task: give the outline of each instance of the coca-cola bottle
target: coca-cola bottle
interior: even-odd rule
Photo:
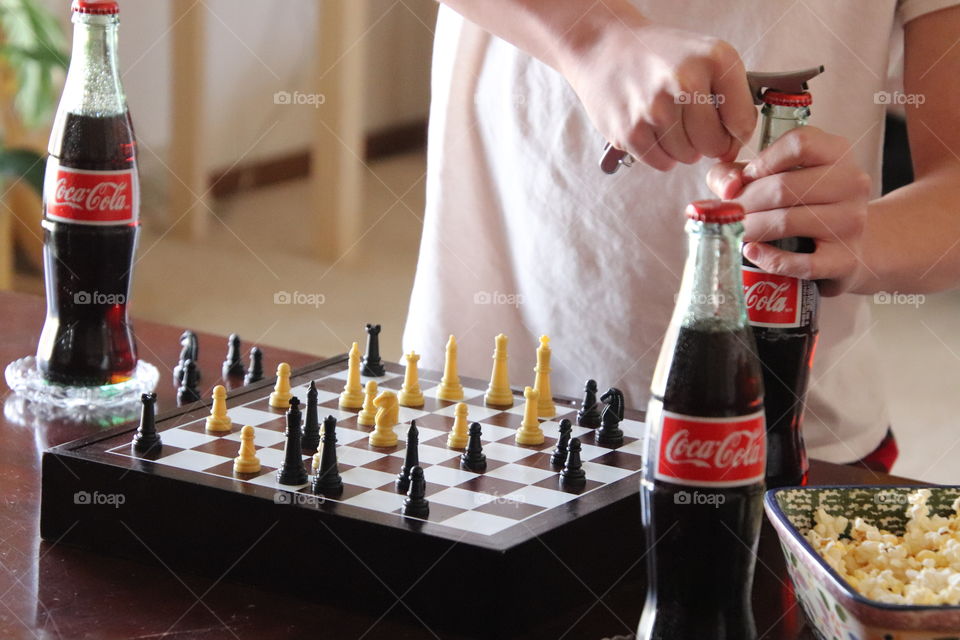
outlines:
[[[746,304],[763,370],[767,429],[767,458],[766,483],[769,488],[806,484],[808,464],[802,433],[802,422],[807,388],[818,336],[819,291],[816,282],[764,272],[744,257],[743,272]],[[764,149],[790,130],[806,124],[810,114],[811,95],[806,89],[805,81],[821,72],[821,67],[802,72],[764,75],[767,86],[759,95],[762,116],[760,150]],[[787,251],[812,254],[816,247],[812,239],[795,237],[771,241],[772,245]]]
[[[763,381],[744,302],[740,258],[744,212],[738,204],[713,200],[692,203],[687,209],[688,253],[678,298],[656,365],[646,417],[648,428],[641,487],[642,510],[647,544],[647,596],[637,635],[637,640],[750,640],[757,637],[750,598],[756,548],[761,521],[766,447],[763,404]]]
[[[47,381],[68,385],[89,386],[123,382],[131,377],[137,364],[135,342],[127,311],[134,254],[139,232],[139,184],[134,133],[117,64],[118,3],[111,0],[74,0],[72,7],[74,28],[72,57],[50,139],[44,186],[44,257],[47,312],[37,351],[37,365]]]

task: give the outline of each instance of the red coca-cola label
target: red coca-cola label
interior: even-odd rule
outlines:
[[[746,265],[742,267],[745,299],[750,324],[754,326],[767,327],[801,327],[802,293],[801,281],[797,278],[773,274]]]
[[[89,224],[124,224],[137,221],[139,212],[139,202],[138,183],[135,168],[112,171],[88,171],[61,166],[53,157],[48,162],[44,184],[46,215],[50,219],[63,222]]]
[[[677,484],[700,486],[729,487],[752,484],[763,481],[765,471],[766,447],[764,412],[729,418],[706,418],[683,415],[663,410],[661,416],[656,479]]]

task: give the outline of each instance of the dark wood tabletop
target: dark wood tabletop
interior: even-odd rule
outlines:
[[[465,592],[463,633],[455,634],[426,628],[401,602],[380,613],[270,592],[231,581],[229,574],[218,580],[175,572],[146,559],[141,563],[104,556],[39,540],[40,456],[46,448],[95,433],[102,426],[61,421],[20,420],[16,400],[4,382],[0,382],[4,404],[0,429],[0,638],[337,638],[470,638],[470,618],[484,613],[470,610],[469,593]],[[765,522],[758,555],[753,604],[761,639],[813,639],[800,609],[795,602],[775,534]],[[589,611],[575,622],[559,616],[539,629],[541,637],[598,638],[629,634],[634,630],[643,601],[643,585],[622,584],[608,594],[599,594]],[[44,314],[42,298],[1,292],[0,366],[35,350]],[[157,366],[162,376],[157,390],[159,411],[175,407],[175,391],[169,379],[179,352],[178,336],[185,328],[137,320],[135,326],[141,357]],[[812,461],[810,484],[908,484],[908,480],[844,466]],[[200,366],[204,372],[218,372],[226,350],[226,338],[200,333]],[[315,361],[317,357],[264,346],[266,369],[282,360],[296,368]],[[204,393],[220,381],[206,377]],[[230,532],[197,531],[197,535],[226,535]],[[611,532],[598,532],[598,540]]]

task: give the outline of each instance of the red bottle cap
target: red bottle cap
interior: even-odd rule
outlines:
[[[723,224],[741,221],[744,217],[744,210],[738,203],[713,199],[696,201],[689,204],[686,209],[686,218],[702,222]]]
[[[774,105],[799,107],[804,106],[810,106],[812,103],[812,96],[809,92],[793,93],[784,92],[772,89],[768,89],[763,94],[761,98],[764,103]]]
[[[73,0],[71,8],[73,12],[89,14],[108,15],[119,13],[119,3],[115,0]]]

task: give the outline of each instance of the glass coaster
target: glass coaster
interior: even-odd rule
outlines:
[[[157,368],[143,360],[139,360],[131,378],[121,383],[108,385],[79,387],[52,383],[45,380],[37,367],[35,356],[26,356],[10,363],[6,368],[5,375],[7,384],[15,393],[32,402],[72,410],[90,410],[118,408],[140,399],[140,394],[152,392],[157,386],[159,375]]]

